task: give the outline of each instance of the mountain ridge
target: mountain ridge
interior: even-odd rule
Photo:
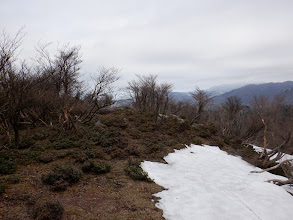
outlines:
[[[213,95],[214,104],[220,104],[224,103],[229,96],[236,96],[242,99],[242,105],[249,105],[254,95],[263,95],[271,98],[277,95],[280,95],[284,97],[284,104],[288,104],[293,105],[293,81],[285,81],[283,82],[273,82],[257,84],[248,84],[238,88],[232,89],[221,94],[217,90],[213,90],[213,88],[222,88],[222,86],[216,86],[210,89],[206,90],[212,97]],[[195,103],[193,99],[189,92],[171,92],[170,94],[173,99],[177,102],[182,101],[187,101],[191,103]],[[238,87],[235,84],[234,87]],[[229,87],[232,88],[233,86]]]
[[[293,104],[293,81],[286,81],[284,82],[274,82],[258,84],[249,84],[237,89],[235,89],[220,95],[214,97],[214,103],[216,104],[220,104],[224,102],[225,102],[226,98],[230,96],[236,96],[242,99],[243,104],[245,105],[249,105],[249,103],[252,99],[254,95],[263,95],[268,97],[271,98],[277,95],[280,95],[284,97],[284,103],[287,104]]]

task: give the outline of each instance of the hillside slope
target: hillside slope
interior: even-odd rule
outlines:
[[[153,112],[140,112],[127,108],[99,116],[98,121],[81,124],[77,124],[77,132],[73,130],[64,130],[57,124],[50,126],[39,125],[35,128],[21,130],[21,148],[17,149],[8,145],[3,134],[0,138],[0,219],[26,220],[38,215],[41,220],[40,215],[53,215],[56,211],[64,209],[63,220],[73,219],[91,220],[98,219],[163,219],[161,210],[155,207],[153,194],[162,190],[161,187],[152,182],[146,181],[139,168],[140,160],[162,161],[163,157],[177,149],[185,148],[185,144],[195,143],[199,144],[203,143],[217,145],[224,144],[224,140],[217,136],[213,127],[199,125],[191,126],[173,116],[167,117],[155,123]],[[59,210],[52,209],[47,212],[41,211],[48,202]],[[235,152],[241,147],[235,143]],[[233,147],[232,141],[226,144]],[[56,217],[47,219],[61,219]]]

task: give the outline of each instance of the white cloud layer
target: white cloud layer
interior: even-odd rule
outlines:
[[[179,91],[190,91],[197,85],[203,88],[208,88],[218,84],[241,83],[253,83],[275,81],[293,80],[293,0],[245,0],[153,0],[146,1],[138,0],[101,0],[97,1],[91,0],[76,1],[70,0],[55,0],[47,1],[25,0],[3,0],[0,6],[0,29],[5,29],[9,34],[14,34],[21,26],[25,26],[26,35],[23,45],[22,56],[34,56],[34,47],[38,41],[76,44],[81,45],[84,62],[84,72],[94,73],[99,66],[112,66],[122,69],[122,76],[121,85],[126,85],[126,81],[132,80],[135,74],[158,74],[160,80],[174,83],[175,89]]]

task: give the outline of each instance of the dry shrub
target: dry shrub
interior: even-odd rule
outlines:
[[[78,182],[82,177],[82,171],[79,169],[70,165],[60,166],[62,165],[58,165],[54,167],[53,167],[49,173],[45,175],[42,175],[42,179],[43,183],[50,185],[54,186],[53,187],[52,189],[58,191],[64,191],[68,185],[72,185],[74,183]]]
[[[14,155],[11,154],[7,152],[3,151],[1,152],[0,153],[0,174],[11,174],[15,172],[16,170],[16,163],[14,159]]]
[[[104,162],[100,161],[87,160],[84,164],[83,163],[82,170],[85,172],[92,172],[96,174],[101,174],[110,172],[111,167],[112,166]]]
[[[62,219],[64,211],[64,209],[62,205],[59,201],[48,201],[37,205],[35,205],[37,206],[33,209],[32,214],[33,219],[40,220],[58,220]]]

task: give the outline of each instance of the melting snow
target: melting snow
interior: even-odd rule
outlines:
[[[284,154],[282,158],[276,162],[281,162],[288,159],[293,159],[293,155]],[[259,146],[252,145],[255,151],[259,153],[260,153],[264,150],[263,149],[262,147],[257,147]],[[272,151],[270,149],[269,148],[267,151],[268,153]],[[278,155],[276,155],[271,158],[272,159],[273,159]]]
[[[261,173],[249,173],[253,170],[261,170],[243,161],[241,158],[229,155],[217,147],[193,145],[184,149],[175,151],[164,158],[167,164],[146,161],[142,163],[142,167],[156,183],[168,189],[154,195],[161,198],[157,204],[157,207],[163,210],[163,216],[169,220],[189,220],[193,219],[208,220],[235,220],[252,220],[256,219],[269,220],[287,220],[293,218],[293,197],[282,188],[266,181],[270,179],[287,179],[267,172]]]

